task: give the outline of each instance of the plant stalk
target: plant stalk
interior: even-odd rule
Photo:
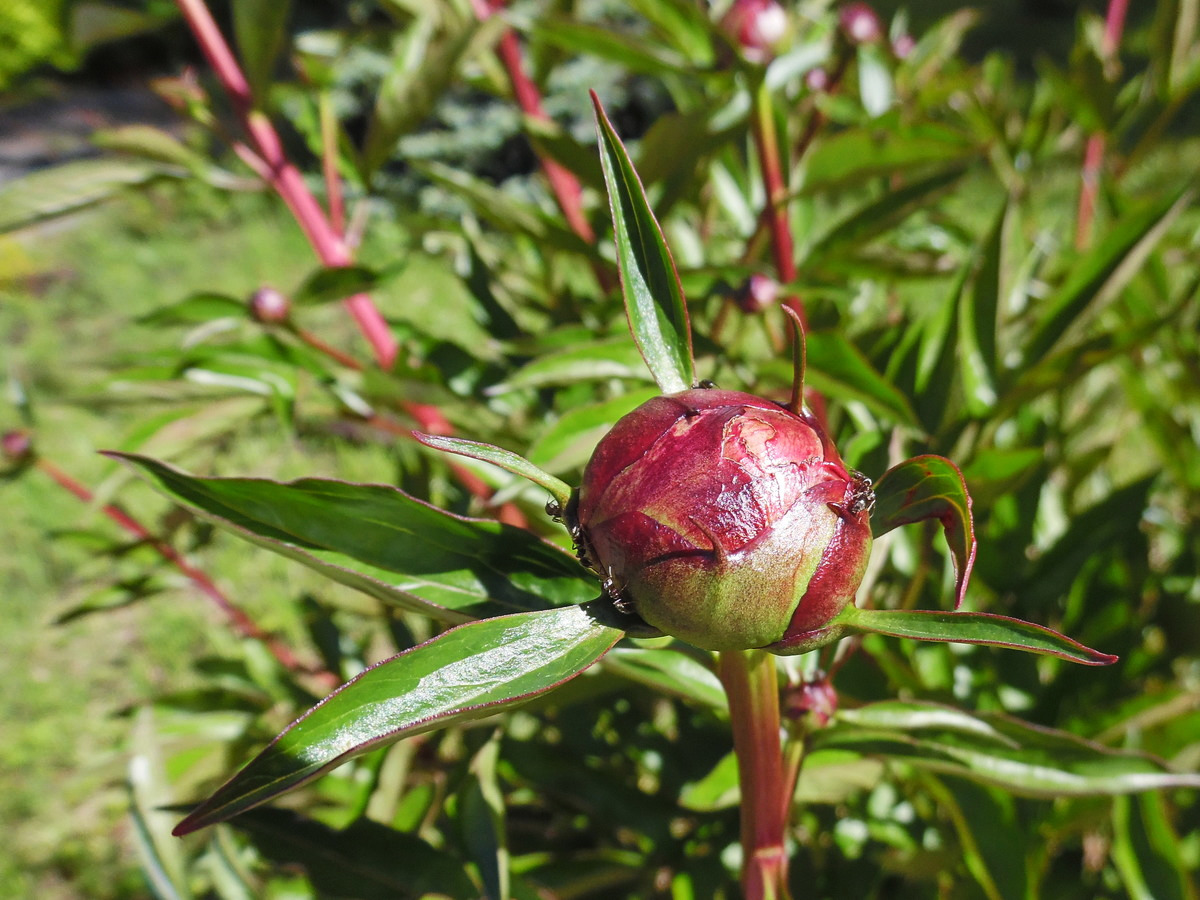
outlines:
[[[752,125],[767,200],[764,214],[771,239],[772,252],[778,279],[783,286],[793,283],[798,275],[793,237],[788,214],[788,190],[775,122],[773,105],[768,87],[763,79],[756,88]],[[829,432],[824,396],[812,388],[805,390],[806,402],[824,431]],[[808,319],[803,302],[797,294],[789,291],[782,302],[794,312],[804,332],[808,331]]]
[[[334,673],[308,666],[301,662],[289,647],[278,638],[268,633],[227,597],[206,574],[192,565],[171,545],[154,535],[138,521],[118,506],[110,503],[99,507],[101,512],[132,536],[148,545],[186,577],[226,615],[237,633],[244,637],[262,642],[282,667],[293,672],[314,675],[327,690],[335,686],[341,681]],[[89,489],[55,464],[43,458],[38,458],[35,465],[56,483],[85,503],[94,503],[95,497]]]
[[[1080,175],[1081,183],[1076,224],[1075,245],[1077,250],[1084,250],[1091,241],[1093,223],[1107,143],[1107,137],[1102,131],[1088,136]],[[1109,0],[1106,13],[1105,28],[1100,50],[1106,75],[1116,59],[1122,37],[1128,6],[1128,0]]]
[[[253,97],[247,80],[203,0],[175,0],[229,98],[247,134],[252,138],[259,156],[264,164],[267,181],[289,208],[323,264],[333,267],[350,265],[353,261],[350,249],[334,228],[304,181],[299,169],[287,158],[281,139],[268,118],[254,106]],[[390,369],[397,352],[397,343],[382,315],[368,296],[361,293],[345,299],[346,307],[371,345],[377,361],[383,370]]]
[[[718,654],[717,672],[728,697],[741,794],[741,842],[743,853],[742,885],[746,900],[791,900],[787,885],[788,863],[785,841],[790,805],[782,751],[779,694],[774,656],[764,650],[724,651]]]

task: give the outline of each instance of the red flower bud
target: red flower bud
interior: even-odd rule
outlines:
[[[916,47],[915,39],[910,35],[906,33],[897,36],[892,42],[892,49],[894,54],[897,58],[902,60],[908,58]]]
[[[32,453],[33,446],[32,437],[29,432],[22,429],[16,429],[5,432],[0,438],[0,456],[12,463],[21,463],[26,461]]]
[[[741,310],[748,313],[754,313],[761,312],[775,304],[780,294],[778,283],[766,276],[760,274],[756,274],[749,277],[738,290],[735,295],[735,301]]]
[[[759,63],[766,62],[773,54],[774,47],[785,37],[788,25],[787,14],[781,5],[773,0],[735,0],[721,23],[721,27],[742,49],[743,56],[750,61]]]
[[[250,298],[250,308],[252,316],[259,322],[267,324],[281,324],[287,321],[290,316],[290,300],[283,293],[272,287],[264,286],[257,290]]]
[[[816,93],[822,93],[827,90],[830,82],[830,77],[828,71],[821,67],[816,67],[808,71],[805,76],[805,84],[809,91]]]
[[[853,2],[841,8],[839,15],[839,24],[843,33],[848,41],[854,45],[878,42],[883,36],[883,28],[879,18],[871,6],[864,2]]]
[[[650,624],[698,647],[715,650],[761,648],[798,651],[852,601],[865,569],[871,542],[868,520],[872,497],[867,479],[847,469],[815,420],[746,393],[709,389],[696,389],[652,399],[619,421],[595,449],[568,520],[582,560],[599,573],[619,608],[631,608]]]

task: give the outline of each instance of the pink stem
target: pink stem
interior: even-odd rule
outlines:
[[[1075,240],[1076,250],[1083,250],[1090,242],[1107,142],[1105,134],[1099,132],[1090,135],[1087,141],[1081,171],[1081,186],[1078,207]],[[1128,8],[1128,0],[1109,0],[1106,15],[1105,26],[1101,47],[1101,54],[1106,68],[1116,57],[1121,41]]]
[[[717,672],[728,698],[741,793],[740,822],[743,853],[742,876],[744,900],[786,900],[789,895],[787,884],[788,861],[785,840],[791,803],[782,750],[778,686],[774,657],[763,651],[722,651],[718,656]]]
[[[525,70],[518,39],[512,29],[506,28],[498,43],[496,51],[507,72],[517,103],[525,114],[537,120],[551,121],[543,107],[540,92]],[[556,161],[539,154],[540,161],[557,202],[572,230],[587,243],[594,243],[595,235],[583,211],[582,190],[579,182],[572,173]],[[503,7],[505,0],[472,0],[473,9],[480,20],[488,19]]]
[[[146,543],[185,576],[226,615],[238,633],[245,637],[262,642],[283,667],[294,672],[313,672],[311,668],[304,665],[287,645],[265,631],[227,597],[207,575],[186,561],[176,549],[152,533],[116,504],[105,504],[99,508],[111,520],[137,539]],[[86,503],[92,503],[95,497],[90,490],[52,462],[39,458],[36,465],[56,483]],[[339,681],[332,673],[322,671],[316,673],[329,688]]]
[[[308,189],[299,170],[288,160],[278,133],[265,115],[254,108],[250,86],[203,0],[176,0],[198,43],[228,95],[246,131],[250,135],[265,166],[267,180],[288,206],[323,264],[333,267],[349,265],[352,261],[351,251],[332,226],[315,198]],[[372,347],[379,365],[386,370],[390,368],[396,356],[397,344],[384,319],[367,294],[357,294],[344,302]]]

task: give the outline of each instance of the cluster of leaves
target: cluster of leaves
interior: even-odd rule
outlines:
[[[358,758],[290,796],[286,809],[252,810],[180,845],[161,806],[200,795],[324,692],[312,673],[284,671],[249,639],[243,656],[202,668],[203,688],[162,698],[136,724],[131,794],[148,874],[161,896],[422,896],[735,896],[738,796],[723,695],[706,656],[660,638],[623,642],[584,675],[498,719],[483,716],[567,678],[622,637],[575,607],[597,593],[543,509],[547,492],[494,467],[465,464],[493,493],[484,503],[441,458],[403,440],[415,404],[433,404],[461,434],[520,451],[550,476],[575,484],[593,445],[619,417],[658,392],[628,332],[616,283],[602,170],[581,134],[527,117],[528,144],[582,183],[594,243],[566,225],[534,178],[498,185],[480,173],[407,156],[428,116],[451,118],[465,92],[505,98],[509,90],[492,52],[505,24],[517,28],[542,85],[580,58],[621,74],[609,103],[620,111],[648,92],[670,108],[632,145],[634,162],[670,245],[690,307],[698,377],[783,400],[792,379],[780,310],[745,311],[738,288],[770,268],[754,114],[763,91],[782,159],[796,159],[787,199],[800,275],[780,292],[802,297],[808,312],[807,382],[827,399],[830,424],[847,463],[874,477],[908,456],[935,452],[959,461],[972,492],[979,550],[967,606],[1052,625],[1122,659],[1102,671],[963,645],[902,642],[873,635],[783,664],[808,748],[796,797],[796,874],[819,896],[1194,897],[1186,872],[1200,864],[1200,805],[1187,789],[1200,760],[1200,649],[1196,643],[1200,397],[1193,174],[1174,165],[1167,128],[1200,83],[1200,55],[1186,33],[1191,2],[1164,3],[1144,32],[1148,50],[1116,72],[1094,21],[1084,18],[1069,66],[1046,61],[1031,85],[999,54],[972,65],[957,54],[972,17],[961,13],[933,25],[901,60],[880,43],[848,49],[823,3],[794,15],[790,45],[766,66],[745,61],[716,21],[685,0],[637,0],[620,16],[607,8],[476,20],[455,4],[384,3],[367,23],[393,54],[381,72],[339,31],[292,36],[303,81],[273,82],[286,34],[282,16],[243,18],[237,35],[260,105],[289,119],[317,157],[334,145],[352,204],[397,221],[404,246],[367,247],[361,267],[313,271],[291,292],[296,323],[343,295],[370,289],[402,341],[397,364],[387,373],[325,356],[299,325],[255,322],[243,298],[216,294],[167,299],[145,324],[188,330],[176,354],[121,368],[122,381],[201,385],[220,438],[244,426],[244,415],[271,416],[286,436],[395,441],[394,467],[374,477],[403,487],[199,478],[142,458],[136,463],[177,501],[233,532],[367,595],[302,597],[320,667],[342,679],[457,625],[407,657],[419,665],[373,668],[295,724],[232,791],[214,795],[197,826],[308,781],[353,750]],[[130,152],[5,188],[0,222],[10,228],[164,176],[241,187],[247,176],[160,132],[109,134],[108,146]],[[858,603],[883,610],[938,609],[952,592],[953,568],[918,531],[880,539]],[[1078,171],[1088,135],[1104,136],[1110,161],[1091,238],[1075,212]],[[451,217],[413,213],[394,178],[409,166],[454,199]],[[804,710],[804,684],[831,670],[840,708],[820,728]],[[207,94],[179,83],[172,95],[202,129],[220,129]],[[168,424],[203,415],[180,405],[153,412],[123,450],[136,450]],[[355,130],[338,132],[337,104],[365,91],[372,98]],[[186,466],[208,456],[192,441],[159,455]],[[814,90],[816,68],[839,73],[838,90]],[[424,686],[415,705],[396,709],[404,684]],[[496,616],[534,609],[535,629]],[[527,529],[490,520],[502,506]],[[550,99],[588,108],[569,88]]]

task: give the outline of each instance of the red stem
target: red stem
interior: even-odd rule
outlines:
[[[788,215],[788,191],[779,150],[772,103],[766,84],[762,82],[757,89],[753,117],[753,131],[767,198],[767,205],[764,211],[771,240],[772,253],[779,281],[785,285],[794,282],[798,275],[793,238]],[[824,431],[829,432],[826,404],[823,395],[811,388],[804,391],[806,402]],[[789,293],[783,304],[793,311],[804,330],[808,330],[808,321],[804,305],[800,297],[794,293]]]
[[[551,121],[542,104],[540,92],[525,70],[518,38],[511,28],[506,28],[500,38],[496,51],[507,72],[516,101],[524,113],[532,118],[543,121]],[[575,176],[555,160],[540,154],[539,159],[557,202],[572,230],[587,243],[594,243],[595,236],[583,210],[581,185]],[[504,0],[472,0],[473,9],[480,20],[488,19],[504,7]]]
[[[174,547],[157,537],[116,504],[105,504],[99,508],[107,517],[137,539],[146,543],[185,576],[226,615],[237,632],[244,637],[262,642],[282,666],[290,671],[316,674],[328,688],[334,686],[339,682],[333,673],[314,670],[300,661],[286,644],[265,631],[227,597],[207,575],[189,563]],[[52,462],[39,457],[36,464],[51,479],[85,503],[94,503],[94,493]]]
[[[343,240],[331,225],[317,201],[307,187],[299,170],[288,160],[278,133],[265,115],[254,107],[249,84],[203,0],[175,0],[229,98],[246,132],[250,135],[265,166],[267,180],[289,208],[322,262],[327,266],[344,266],[352,263],[352,254]],[[381,368],[390,369],[398,349],[395,339],[382,316],[366,294],[357,294],[344,302],[372,347]]]
[[[718,654],[718,674],[727,694],[741,789],[741,840],[743,852],[742,877],[745,900],[787,900],[789,894],[787,884],[788,860],[784,841],[791,807],[782,751],[778,686],[774,657],[763,651],[724,651]]]
[[[1088,136],[1080,175],[1081,183],[1075,237],[1075,246],[1078,251],[1086,248],[1090,242],[1107,142],[1104,132],[1098,132]],[[1128,0],[1109,0],[1106,13],[1105,28],[1100,50],[1106,73],[1116,58],[1121,41],[1128,8]]]

